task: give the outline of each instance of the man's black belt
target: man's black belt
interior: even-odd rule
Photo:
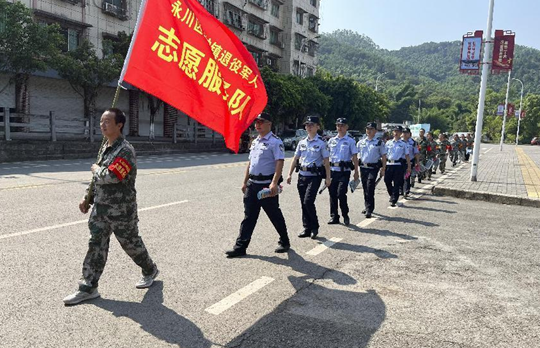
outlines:
[[[265,181],[272,180],[274,176],[274,174],[268,175],[261,175],[263,174],[256,175],[250,174],[249,177],[249,179],[257,181]]]
[[[397,160],[387,160],[387,163],[392,164],[399,164],[397,163],[401,164],[406,163],[406,160],[404,159],[401,159]]]
[[[341,168],[342,171],[348,169],[352,170],[353,168],[354,170],[354,165],[352,161],[341,161],[339,162],[331,162],[330,165],[332,167],[337,167]]]

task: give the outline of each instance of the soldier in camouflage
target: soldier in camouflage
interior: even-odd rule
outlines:
[[[426,161],[431,160],[435,161],[437,154],[437,142],[434,140],[432,132],[428,133],[427,134],[426,155]],[[436,168],[433,168],[433,167],[426,171],[428,181],[429,180],[431,180],[431,176],[436,173],[435,172]]]
[[[419,153],[419,157],[422,164],[425,165],[427,160],[427,152],[428,142],[426,137],[425,136],[425,131],[422,127],[419,132],[419,136],[416,140],[416,141],[418,145]],[[420,184],[425,177],[427,173],[419,173],[418,176],[418,181]]]
[[[439,167],[441,174],[444,174],[446,167],[447,155],[448,155],[451,148],[451,146],[450,142],[449,142],[446,134],[441,133],[439,136],[439,140],[437,141],[438,151],[438,157],[440,161]]]
[[[82,277],[79,283],[79,290],[63,299],[66,305],[72,305],[100,296],[97,290],[99,280],[103,272],[107,260],[110,237],[113,233],[124,250],[142,270],[142,277],[136,285],[137,288],[149,288],[159,272],[155,264],[152,260],[139,234],[135,183],[137,172],[137,168],[135,152],[131,144],[124,139],[122,132],[126,119],[124,114],[120,109],[110,108],[102,115],[100,124],[103,135],[108,141],[104,144],[97,162],[91,166],[94,183],[89,188],[93,188],[93,200],[88,201],[88,195],[92,193],[87,190],[87,195],[78,207],[82,213],[86,213],[92,208],[88,224],[90,231],[89,248],[83,264]]]

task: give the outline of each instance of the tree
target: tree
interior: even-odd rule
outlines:
[[[27,103],[25,97],[27,93],[29,77],[34,72],[47,70],[50,62],[59,52],[58,48],[62,42],[62,38],[58,31],[58,25],[42,26],[34,22],[31,11],[20,2],[11,3],[4,0],[0,0],[0,71],[13,74],[6,87],[0,87],[0,93],[11,84],[16,84],[16,108],[18,112],[27,112],[26,107]]]
[[[59,56],[55,61],[54,66],[57,70],[60,76],[68,81],[75,92],[83,98],[84,108],[84,117],[88,120],[94,116],[95,108],[95,100],[100,90],[103,86],[119,77],[123,61],[122,56],[118,54],[111,54],[101,58],[98,57],[92,45],[89,41],[85,40],[76,49]]]

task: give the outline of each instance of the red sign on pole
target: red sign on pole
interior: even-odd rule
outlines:
[[[212,15],[196,0],[144,0],[141,6],[141,12],[120,81],[125,81],[155,96],[224,136],[227,147],[234,151],[238,150],[240,136],[263,110],[267,103],[267,94],[256,63],[253,57],[234,33]]]
[[[515,105],[510,103],[508,104],[507,113],[507,118],[514,117],[515,111]]]
[[[495,32],[494,47],[493,51],[492,68],[492,73],[495,74],[507,72],[512,70],[513,64],[515,41],[515,33],[510,31],[496,30]]]
[[[521,115],[521,117],[519,118],[524,119],[526,115],[526,114],[525,110],[522,110]]]

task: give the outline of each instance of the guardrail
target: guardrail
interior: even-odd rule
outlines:
[[[96,134],[100,134],[99,129],[95,127],[95,123],[93,119],[87,120],[79,118],[69,117],[57,117],[54,112],[50,111],[48,115],[30,114],[14,113],[8,108],[0,108],[0,135],[3,135],[4,140],[9,141],[13,139],[47,139],[56,142],[59,137],[64,138],[77,138],[88,139],[92,142],[94,142]]]

